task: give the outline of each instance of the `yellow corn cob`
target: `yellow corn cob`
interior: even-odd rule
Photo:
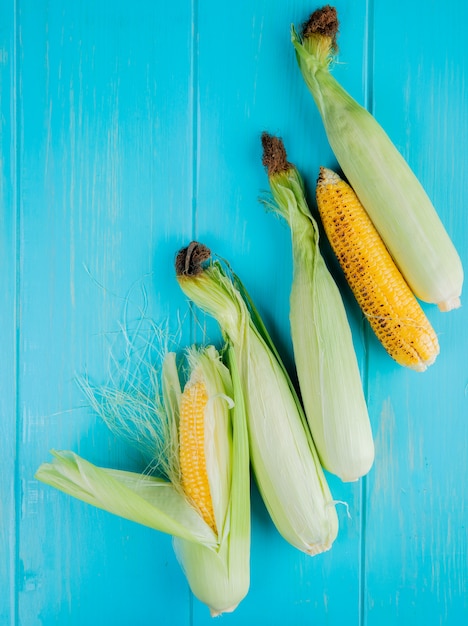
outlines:
[[[195,382],[187,385],[182,393],[180,402],[179,435],[181,485],[186,495],[200,512],[206,523],[216,532],[216,525],[206,465],[205,448],[205,409],[208,399],[206,388],[203,382]]]
[[[437,337],[422,309],[401,274],[352,188],[335,173],[327,168],[321,168],[316,190],[318,207],[325,231],[352,290],[363,312],[379,340],[392,358],[402,365],[422,372],[433,363],[439,352]]]

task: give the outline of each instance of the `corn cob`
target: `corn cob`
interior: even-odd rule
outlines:
[[[420,306],[394,262],[352,188],[333,171],[321,167],[316,189],[318,207],[325,231],[352,290],[363,312],[379,340],[392,358],[402,365],[421,372],[434,362],[439,352],[437,336]]]
[[[206,465],[205,450],[205,420],[204,413],[208,399],[205,385],[201,381],[187,386],[181,396],[179,424],[180,467],[182,488],[189,499],[200,512],[206,523],[217,533]]]

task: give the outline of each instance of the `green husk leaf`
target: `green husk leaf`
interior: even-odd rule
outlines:
[[[134,473],[102,468],[96,466],[70,451],[52,451],[53,461],[41,465],[34,476],[39,480],[85,502],[132,521],[189,541],[201,542],[208,547],[216,550],[218,543],[215,534],[180,492],[170,483],[159,478]]]

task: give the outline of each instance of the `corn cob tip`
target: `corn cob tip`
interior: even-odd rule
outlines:
[[[303,26],[302,31],[303,38],[306,39],[313,35],[318,35],[330,38],[332,49],[336,49],[337,45],[336,41],[339,25],[336,8],[326,4],[325,6],[313,12]]]
[[[441,312],[447,312],[461,307],[461,302],[460,297],[454,297],[450,299],[449,300],[438,303],[438,307]]]
[[[273,136],[266,132],[262,132],[261,139],[263,150],[262,163],[267,169],[269,177],[270,176],[290,170],[292,166],[288,161],[286,152],[283,141],[280,137]]]
[[[317,185],[338,184],[341,180],[339,175],[331,169],[321,166],[319,172],[318,180],[317,181]]]
[[[412,368],[416,371],[421,372],[423,372],[435,362],[438,355],[440,351],[438,348],[435,354],[434,354],[429,358],[425,360],[421,360],[420,364]]]
[[[200,274],[203,270],[202,264],[211,257],[211,252],[208,247],[193,240],[187,247],[181,249],[176,256],[175,266],[177,276],[194,276]]]
[[[435,361],[439,353],[439,350],[437,350],[436,354],[425,360],[419,355],[416,356],[420,359],[418,362],[406,364],[407,368],[416,372],[420,372],[421,373],[426,371],[428,367],[430,367]],[[398,363],[398,359],[393,359],[396,360]]]

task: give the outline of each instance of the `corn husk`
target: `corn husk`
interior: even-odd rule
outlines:
[[[264,133],[262,139],[264,150],[264,163],[267,167],[274,204],[272,208],[288,222],[291,231],[293,262],[293,277],[290,296],[290,326],[298,378],[306,416],[323,467],[345,481],[354,481],[368,473],[374,459],[374,443],[351,331],[341,296],[320,252],[318,227],[307,206],[303,182],[298,170],[287,159],[282,140]]]

